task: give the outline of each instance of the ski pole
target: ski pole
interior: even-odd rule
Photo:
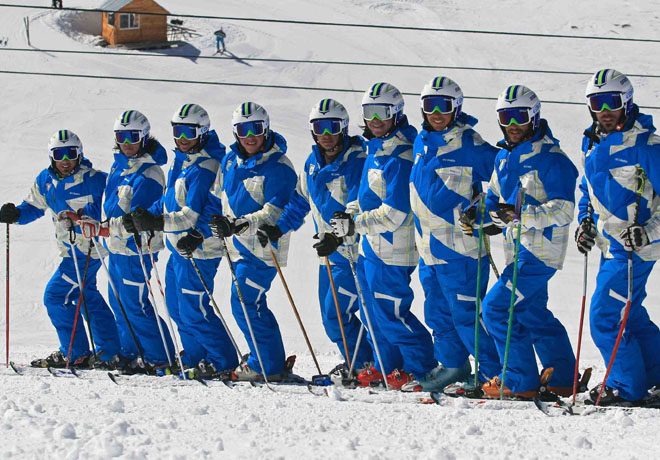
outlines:
[[[167,341],[162,326],[159,312],[155,300],[149,277],[143,257],[141,237],[139,233],[135,233],[133,236],[136,246],[142,270],[148,290],[148,295],[154,311],[157,325],[161,338],[170,368],[173,367],[173,362],[169,351]]]
[[[139,355],[139,366],[145,369],[145,361],[142,348],[135,334],[125,309],[122,303],[118,292],[112,279],[111,275],[104,259],[98,247],[100,243],[99,237],[90,241],[96,244],[92,244],[105,271],[108,279],[108,282],[122,314],[126,322],[129,333],[135,345]]]
[[[374,347],[374,350],[378,359],[386,389],[390,389],[384,367],[377,341],[368,310],[359,281],[353,256],[350,248],[348,248],[347,255],[356,286],[363,309],[368,329],[371,335]]]
[[[342,314],[339,305],[338,298],[334,281],[332,274],[330,262],[329,257],[325,257],[327,271],[332,292],[338,320],[341,335],[344,349],[346,356],[346,362],[351,363],[348,346],[342,319]],[[350,247],[346,249],[350,250]]]
[[[6,367],[9,367],[9,345],[10,341],[9,339],[10,335],[9,322],[10,305],[9,296],[10,289],[9,276],[10,248],[10,237],[9,222],[6,225]]]
[[[361,324],[356,342],[356,344],[354,348],[353,357],[350,363],[350,367],[348,373],[349,379],[352,374],[355,366],[358,352],[363,336],[365,328],[364,324],[361,323]]]
[[[189,259],[194,268],[213,307],[216,313],[219,317],[222,323],[225,330],[228,335],[237,354],[239,361],[242,359],[242,355],[234,338],[226,322],[209,289],[197,264],[194,259],[195,258],[190,257]]]
[[[289,289],[285,279],[282,272],[276,256],[271,245],[270,251],[271,257],[279,275],[288,298],[293,310],[295,316],[303,334],[305,340],[308,348],[311,354],[316,367],[318,372],[318,376],[321,376],[323,374],[321,370],[315,354],[312,347],[302,321],[298,311],[296,307]],[[313,381],[315,380],[313,376]]]
[[[253,344],[266,386],[273,391],[275,391],[270,385],[268,381],[264,366],[250,320],[235,271],[227,246],[224,236],[221,240],[222,244],[230,270],[231,276],[239,299],[249,332]]]
[[[169,311],[163,286],[160,279],[156,263],[156,261],[151,248],[151,241],[154,235],[154,231],[151,231],[147,243],[147,248],[154,272],[165,307],[165,318],[168,323],[168,327],[175,345],[175,355],[180,368],[181,376],[184,369],[180,351],[183,348],[179,342],[177,335],[174,330],[171,317]]]
[[[500,388],[500,400],[502,400],[505,385],[505,381],[511,337],[512,329],[517,286],[518,268],[518,263],[520,247],[521,233],[522,226],[521,221],[521,214],[524,197],[525,189],[521,186],[518,191],[518,196],[516,202],[515,216],[513,222],[516,234],[515,236],[514,264],[512,282],[512,287],[509,314],[507,326],[507,334],[505,348],[505,353],[502,372],[502,380]]]
[[[574,372],[573,388],[572,403],[575,404],[578,387],[579,367],[581,348],[581,342],[582,338],[584,317],[586,305],[587,284],[588,266],[588,252],[585,251],[584,255],[583,270],[583,291],[579,324],[578,340],[576,354],[576,362]],[[587,218],[591,218],[591,205],[589,202],[588,207]]]
[[[479,356],[479,334],[481,301],[481,270],[482,250],[484,238],[483,225],[485,217],[485,195],[481,194],[479,205],[480,217],[481,217],[478,231],[477,278],[477,282],[475,308],[475,349],[474,353],[475,369],[474,383],[475,389],[478,388]]]
[[[628,251],[627,269],[628,275],[627,300],[620,326],[615,343],[599,393],[595,404],[597,407],[600,403],[603,391],[612,368],[625,328],[628,318],[632,302],[633,284],[633,250]],[[638,184],[636,192],[636,204],[634,214],[633,224],[637,224],[641,197],[644,191],[646,178],[643,170],[638,167],[637,172],[637,178]]]
[[[483,243],[488,257],[491,268],[493,272],[496,277],[496,279],[500,279],[500,274],[496,266],[491,252],[490,243],[490,238],[488,235],[484,235]]]

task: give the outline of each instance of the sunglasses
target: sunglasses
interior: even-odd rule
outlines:
[[[72,146],[66,147],[59,147],[51,149],[51,156],[54,161],[73,160],[77,160],[79,157],[79,151],[78,147]]]
[[[372,121],[375,119],[382,120],[380,121],[391,119],[394,115],[391,105],[371,104],[367,104],[362,106],[363,119],[366,121]]]
[[[319,136],[327,134],[332,135],[339,135],[342,131],[342,124],[341,120],[337,119],[317,119],[310,122],[312,132],[316,135]]]
[[[623,101],[621,93],[617,92],[608,92],[606,93],[600,93],[591,95],[587,97],[589,106],[592,112],[599,113],[605,110],[614,111],[623,108]]]
[[[455,109],[455,105],[456,99],[452,97],[439,95],[437,96],[429,96],[422,99],[422,109],[425,114],[432,114],[437,112],[443,114],[447,114],[452,113]]]
[[[251,121],[234,125],[234,131],[239,138],[245,138],[251,135],[256,136],[263,135],[265,132],[265,126],[263,121]]]
[[[124,144],[126,143],[131,144],[135,144],[141,141],[141,131],[137,130],[117,130],[119,131],[114,131],[115,135],[115,139],[118,144]]]

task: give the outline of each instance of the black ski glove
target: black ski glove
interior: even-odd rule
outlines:
[[[178,241],[176,245],[177,249],[181,255],[187,258],[192,258],[194,251],[203,243],[204,239],[203,235],[197,230],[191,230],[187,235],[183,237]]]
[[[138,233],[134,223],[132,213],[127,213],[122,216],[122,224],[124,228],[127,232],[131,234],[135,234]]]
[[[15,223],[20,217],[21,211],[12,203],[7,203],[2,205],[0,209],[0,223],[4,223],[11,224]]]
[[[220,238],[225,238],[235,234],[240,234],[248,228],[249,222],[245,219],[240,218],[232,220],[226,216],[220,215],[212,215],[209,224],[215,237]]]
[[[498,203],[498,211],[490,211],[489,213],[493,222],[493,224],[500,228],[505,228],[514,220],[515,216],[515,206],[510,204],[502,203]]]
[[[330,221],[330,223],[333,228],[333,233],[338,237],[351,236],[355,234],[355,223],[351,215],[345,212],[341,211],[336,211]]]
[[[576,230],[575,235],[575,240],[577,245],[577,249],[583,254],[587,254],[592,248],[595,243],[595,239],[597,235],[597,232],[594,221],[591,217],[585,217]]]
[[[314,239],[319,239],[319,242],[315,243],[313,246],[316,250],[319,257],[326,257],[330,255],[335,252],[340,245],[343,244],[343,238],[337,237],[334,233],[326,232],[319,235],[319,234],[314,235]]]
[[[162,231],[164,228],[164,219],[162,215],[154,215],[147,210],[141,207],[137,207],[132,213],[132,221],[137,232],[154,231]]]
[[[473,236],[475,232],[473,226],[476,219],[477,212],[477,208],[473,206],[466,211],[460,214],[459,220],[459,224],[463,233],[468,236]]]
[[[484,234],[490,236],[501,235],[503,230],[496,225],[492,223],[488,224],[484,225],[483,230]]]
[[[620,236],[624,241],[624,249],[627,251],[637,251],[645,246],[649,244],[649,238],[644,228],[644,226],[636,224],[628,227],[621,232]]]
[[[273,243],[277,241],[281,238],[283,234],[280,228],[276,225],[262,224],[257,231],[257,236],[262,247],[266,247],[269,241]]]

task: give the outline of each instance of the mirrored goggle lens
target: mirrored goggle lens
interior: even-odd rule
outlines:
[[[234,126],[234,130],[236,134],[239,138],[244,138],[250,136],[250,135],[257,136],[264,134],[264,125],[263,121],[255,121],[251,122],[246,122],[238,124]]]
[[[198,137],[197,131],[197,127],[193,125],[175,124],[173,126],[173,135],[175,139],[180,139],[184,138],[187,140],[192,140]]]
[[[61,147],[55,148],[51,150],[51,155],[54,161],[72,160],[77,160],[79,155],[78,148],[73,146],[66,147]]]
[[[341,121],[337,119],[319,119],[311,121],[312,130],[315,135],[323,135],[327,134],[334,135],[340,134],[342,130]]]
[[[140,131],[136,130],[120,130],[115,132],[115,139],[118,144],[122,144],[126,143],[133,144],[137,143],[141,140],[140,135]]]
[[[454,103],[455,99],[450,97],[444,96],[432,96],[422,99],[422,109],[424,113],[428,114],[432,114],[438,112],[444,114],[448,114],[454,112]]]
[[[601,112],[605,110],[614,111],[623,108],[623,101],[620,93],[616,92],[617,93],[601,93],[588,96],[589,106],[592,111],[597,113]]]
[[[505,109],[498,111],[499,123],[501,126],[506,127],[513,125],[511,124],[520,125],[524,125],[530,122],[529,110],[526,108],[512,108],[510,109]]]
[[[386,120],[392,118],[394,114],[392,112],[392,107],[388,105],[367,104],[362,106],[363,119],[367,121],[371,121],[375,119]]]

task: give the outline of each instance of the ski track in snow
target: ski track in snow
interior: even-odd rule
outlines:
[[[237,387],[232,390],[215,381],[206,388],[196,382],[179,382],[172,378],[136,378],[117,386],[101,372],[83,378],[17,375],[2,366],[0,370],[0,458],[129,459],[292,458],[309,457],[475,459],[652,458],[660,425],[657,410],[640,410],[629,414],[617,409],[584,417],[547,417],[529,404],[492,402],[476,405],[460,399],[443,401],[443,406],[418,404],[418,395],[342,390],[332,391],[332,398],[312,396],[304,387],[285,387],[274,394],[264,388]],[[0,51],[1,69],[57,72],[364,89],[376,81],[389,81],[403,91],[418,92],[431,77],[444,74],[456,80],[467,95],[494,97],[512,82],[531,86],[543,100],[583,101],[586,76],[472,71],[268,63],[251,61],[195,59],[215,52],[212,31],[222,25],[228,33],[227,49],[237,57],[289,58],[588,71],[611,66],[625,73],[658,74],[656,44],[319,27],[185,18],[185,24],[203,34],[190,41],[191,58],[65,55]],[[169,116],[182,103],[199,102],[207,109],[224,145],[233,142],[228,122],[237,104],[252,99],[268,108],[273,128],[285,135],[293,163],[299,171],[310,149],[307,113],[314,102],[329,95],[343,102],[352,116],[351,133],[358,133],[360,94],[291,91],[287,90],[3,75],[0,125],[7,128],[0,168],[5,173],[0,184],[0,202],[21,202],[39,171],[47,165],[46,142],[54,130],[68,127],[82,137],[86,155],[99,169],[107,170],[112,162],[111,124],[119,112],[134,107],[149,116],[155,136],[170,149]],[[162,0],[158,2],[172,12],[233,16],[248,16],[566,34],[657,38],[660,2],[600,2],[598,10],[588,3],[565,0],[542,4],[515,0],[460,2],[452,0],[341,0],[329,3],[318,0],[227,2]],[[12,227],[11,292],[11,358],[18,363],[49,354],[58,344],[42,303],[43,290],[58,261],[50,219],[45,218],[25,227]],[[340,361],[339,354],[322,329],[317,298],[317,259],[311,245],[314,228],[311,219],[292,237],[289,266],[283,270],[324,371]],[[96,50],[92,36],[61,28],[75,23],[93,30],[89,21],[61,12],[0,8],[0,37],[8,36],[8,47],[27,47],[22,17],[31,17],[31,44],[37,48]],[[565,267],[550,281],[550,308],[566,327],[575,348],[582,288],[582,256],[569,244]],[[579,146],[583,129],[591,123],[585,107],[543,104],[542,112],[573,162],[581,169]],[[298,354],[295,372],[308,378],[316,372],[279,280],[274,280],[268,302],[279,321],[288,354]],[[482,120],[475,128],[492,144],[502,138],[494,116],[494,101],[465,100],[464,110]],[[603,377],[605,365],[590,338],[587,318],[580,367],[594,366],[592,386]],[[632,78],[637,104],[660,106],[657,79]],[[230,279],[224,260],[216,278],[215,297],[223,312],[228,312]],[[656,272],[649,279],[646,305],[652,318],[659,321],[660,277]],[[421,124],[417,97],[406,97],[406,112],[414,126]],[[413,312],[423,317],[423,293],[415,274]],[[593,292],[598,255],[590,257],[589,295]],[[492,250],[499,268],[504,265],[500,241],[494,240]],[[67,0],[65,6],[96,7],[101,1]],[[100,273],[98,284],[105,294],[106,276]],[[162,276],[167,258],[164,253],[158,264]],[[225,314],[231,329],[239,330],[230,314]],[[0,328],[4,329],[5,311],[0,307]],[[240,347],[246,348],[243,338],[236,334]]]

